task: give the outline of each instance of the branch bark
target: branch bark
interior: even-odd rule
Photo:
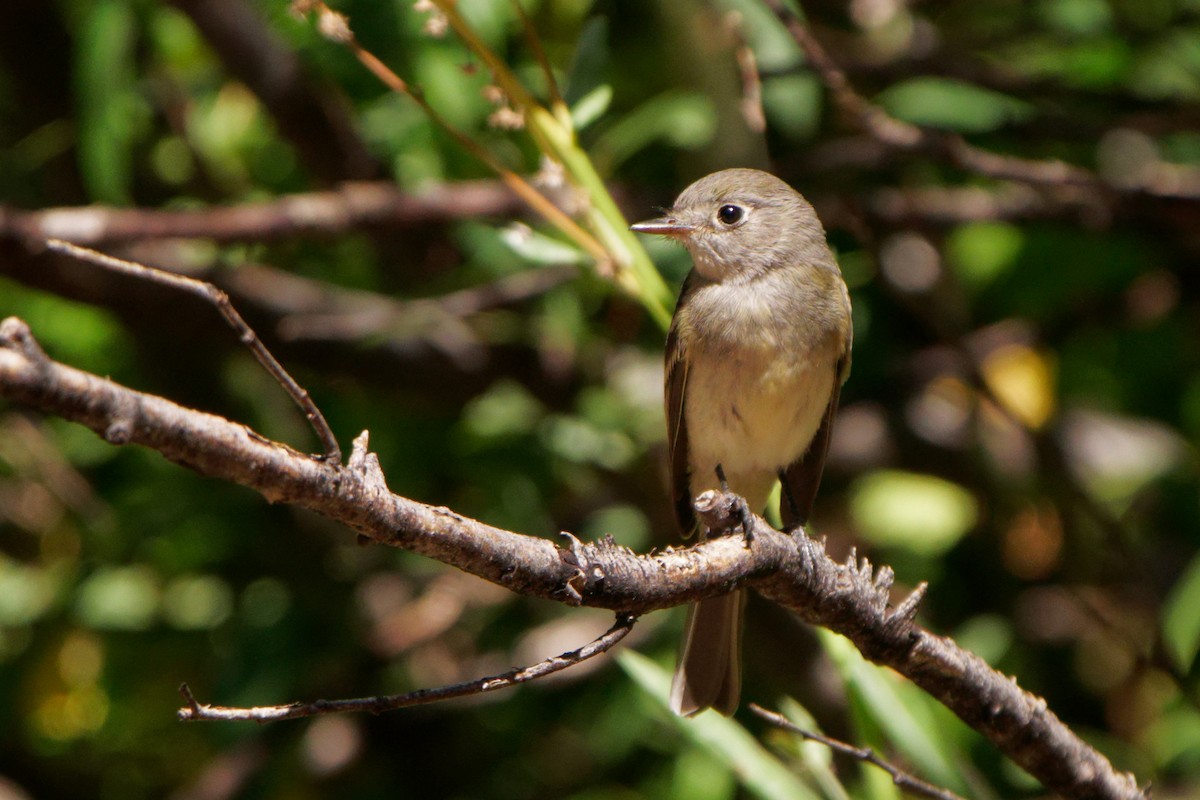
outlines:
[[[636,615],[748,586],[806,619],[848,637],[870,660],[896,670],[933,695],[1053,791],[1074,798],[1146,798],[1132,775],[1118,773],[1101,754],[1084,743],[1047,708],[1046,703],[956,644],[912,623],[924,587],[894,608],[888,605],[893,572],[852,556],[838,565],[825,554],[824,545],[801,532],[787,536],[755,518],[752,547],[737,535],[716,537],[689,548],[639,555],[606,539],[586,544],[565,533],[565,546],[498,528],[390,493],[364,435],[359,437],[348,465],[325,464],[218,416],[198,412],[52,361],[42,350],[23,321],[11,317],[0,324],[0,396],[85,425],[115,444],[141,444],[194,471],[254,488],[272,502],[294,503],[346,524],[375,542],[418,552],[522,594]],[[741,525],[735,497],[709,491],[696,500],[698,514],[713,529],[731,530]]]

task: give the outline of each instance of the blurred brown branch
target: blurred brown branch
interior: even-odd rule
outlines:
[[[788,537],[755,517],[752,548],[736,535],[715,537],[690,548],[638,555],[607,540],[586,544],[565,533],[567,546],[501,529],[391,493],[363,434],[347,466],[323,463],[215,415],[198,412],[52,361],[40,348],[25,323],[11,317],[0,324],[0,396],[82,424],[114,442],[141,444],[203,475],[224,479],[259,491],[270,501],[299,505],[343,523],[374,541],[426,555],[524,595],[639,614],[748,586],[811,622],[847,636],[871,661],[891,667],[933,695],[1054,792],[1078,798],[1145,798],[1132,775],[1117,773],[1103,756],[1083,742],[1047,708],[1046,703],[956,644],[912,623],[924,587],[893,608],[888,605],[893,573],[852,555],[843,565],[825,555],[824,545],[802,534]],[[713,531],[731,530],[742,524],[734,497],[709,491],[696,500],[698,514]]]
[[[268,241],[301,236],[334,236],[361,229],[407,230],[469,218],[514,216],[526,207],[519,198],[497,181],[477,181],[438,185],[416,194],[403,191],[390,181],[344,183],[331,190],[291,195],[265,202],[187,210],[130,209],[96,206],[26,211],[0,206],[0,238],[15,235],[40,239],[55,238],[93,246],[120,242],[175,238],[205,238],[221,242],[244,241]]]

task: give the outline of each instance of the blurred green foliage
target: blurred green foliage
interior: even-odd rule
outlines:
[[[1103,192],[987,181],[924,153],[894,153],[847,128],[791,38],[755,0],[664,2],[533,0],[525,3],[586,152],[631,217],[648,215],[701,173],[731,165],[770,166],[817,204],[854,296],[856,352],[814,525],[838,558],[851,549],[896,569],[898,592],[929,582],[922,622],[957,639],[1043,697],[1061,718],[1166,799],[1200,793],[1200,519],[1196,448],[1200,429],[1200,284],[1196,280],[1200,127],[1200,20],[1190,0],[805,4],[816,32],[862,94],[896,116],[1016,157],[1070,160],[1116,187]],[[608,616],[519,598],[411,554],[356,546],[352,532],[129,448],[113,448],[82,428],[0,405],[0,719],[0,779],[37,798],[448,798],[897,797],[887,776],[767,728],[758,718],[674,720],[662,704],[681,614],[652,614],[623,645],[626,653],[511,692],[384,715],[252,726],[177,723],[178,683],[187,680],[202,702],[248,705],[404,691],[487,675],[575,648],[606,628]],[[638,551],[675,543],[665,491],[659,327],[561,235],[530,216],[351,231],[335,238],[156,244],[133,254],[201,270],[223,285],[325,412],[343,445],[366,428],[394,491],[528,534],[610,535]],[[61,0],[14,3],[0,36],[0,212],[101,204],[161,209],[231,206],[324,187],[292,127],[199,31],[182,1]],[[138,304],[86,268],[57,279],[0,264],[0,316],[20,315],[55,359],[235,420],[301,448],[315,448],[302,420],[211,311],[174,298]],[[925,778],[978,798],[1040,796],[1040,790],[938,704],[827,636],[761,606],[750,609],[745,698],[882,753]],[[406,98],[389,93],[352,58],[278,3],[248,2],[270,36],[304,68],[300,80],[352,122],[381,175],[411,192],[492,176]],[[341,3],[361,41],[515,172],[550,176],[528,134],[492,126],[491,76],[454,35],[432,36],[429,15],[409,3]],[[417,304],[346,336],[289,336],[289,316],[235,288],[252,265],[267,265],[354,296],[425,302],[566,263],[578,276],[464,316]],[[550,93],[510,4],[462,0],[462,14],[543,103]],[[734,48],[751,48],[760,72],[765,134],[745,125]],[[1192,195],[1166,200],[1127,190],[1148,175],[1176,176]],[[680,248],[647,243],[664,278],[676,287],[689,266]],[[904,215],[887,211],[897,194],[933,201]]]

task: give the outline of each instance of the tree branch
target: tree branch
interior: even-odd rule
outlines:
[[[206,705],[197,701],[187,684],[181,685],[180,691],[188,705],[177,712],[181,721],[247,721],[266,722],[300,718],[332,713],[367,712],[374,714],[466,696],[482,694],[542,678],[576,665],[608,651],[622,640],[632,629],[636,621],[635,617],[620,614],[610,629],[583,647],[544,660],[528,667],[516,668],[502,674],[437,688],[417,690],[406,694],[304,703],[243,708]]]
[[[24,211],[0,207],[0,238],[10,235],[37,239],[56,238],[93,246],[121,242],[173,238],[205,238],[220,242],[269,241],[299,236],[335,236],[365,228],[404,230],[462,219],[496,216],[514,216],[526,207],[518,197],[497,181],[471,181],[439,186],[414,194],[402,191],[391,181],[345,183],[332,190],[291,195],[265,202],[189,210],[128,209],[98,206]]]
[[[276,380],[306,417],[325,450],[324,459],[337,463],[341,461],[341,451],[336,439],[326,420],[305,389],[299,385],[263,344],[261,340],[231,303],[226,293],[209,283],[111,256],[58,239],[48,239],[45,245],[51,250],[117,272],[129,275],[191,294],[212,304],[263,368]]]
[[[751,702],[749,710],[773,725],[808,740],[820,743],[833,750],[856,759],[862,762],[872,764],[888,773],[897,787],[909,793],[934,800],[964,800],[961,796],[949,790],[929,783],[897,767],[881,757],[870,748],[859,748],[822,734],[806,730],[794,724],[782,714],[768,710]]]
[[[364,435],[358,438],[348,466],[325,464],[217,416],[199,412],[54,362],[40,349],[24,322],[12,317],[0,324],[0,396],[85,425],[112,442],[141,444],[201,474],[232,481],[261,492],[269,501],[293,503],[344,523],[373,541],[418,552],[525,595],[636,615],[748,586],[813,623],[847,636],[870,660],[895,669],[938,699],[1054,792],[1077,798],[1145,798],[1132,775],[1118,773],[1101,754],[1084,743],[1047,708],[1047,704],[951,641],[912,623],[924,586],[894,608],[888,606],[893,571],[851,558],[838,565],[825,554],[823,543],[809,539],[802,531],[786,536],[755,517],[752,548],[739,536],[717,536],[689,548],[639,555],[606,539],[586,544],[565,533],[566,547],[498,528],[390,493]],[[709,491],[697,499],[696,510],[713,530],[731,530],[741,524],[734,496]]]

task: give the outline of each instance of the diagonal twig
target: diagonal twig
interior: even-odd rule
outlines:
[[[550,108],[567,108],[553,71],[539,37],[530,18],[519,0],[511,0],[511,4],[520,21],[526,42],[529,47],[534,58],[543,74],[550,100]]]
[[[794,724],[780,713],[768,710],[754,703],[750,703],[749,710],[777,727],[800,736],[805,739],[817,742],[837,752],[876,766],[888,773],[897,787],[912,794],[932,800],[964,800],[961,796],[949,790],[925,781],[897,767],[881,757],[872,748],[860,748],[822,734],[806,730]]]
[[[228,294],[209,283],[119,258],[54,238],[46,240],[47,249],[101,267],[181,290],[211,303],[238,335],[239,341],[248,348],[263,367],[284,389],[304,414],[325,450],[323,459],[331,463],[341,463],[341,450],[333,433],[324,417],[305,389],[299,385],[269,351],[229,301]]]
[[[466,696],[482,694],[536,680],[577,665],[609,650],[617,644],[632,630],[638,618],[619,613],[612,627],[587,645],[523,668],[516,668],[501,674],[441,687],[422,689],[405,694],[336,700],[323,700],[274,706],[242,707],[216,706],[199,703],[186,683],[179,687],[187,705],[178,711],[177,716],[181,721],[247,721],[266,722],[307,717],[323,714],[353,712],[366,712],[374,714]]]

